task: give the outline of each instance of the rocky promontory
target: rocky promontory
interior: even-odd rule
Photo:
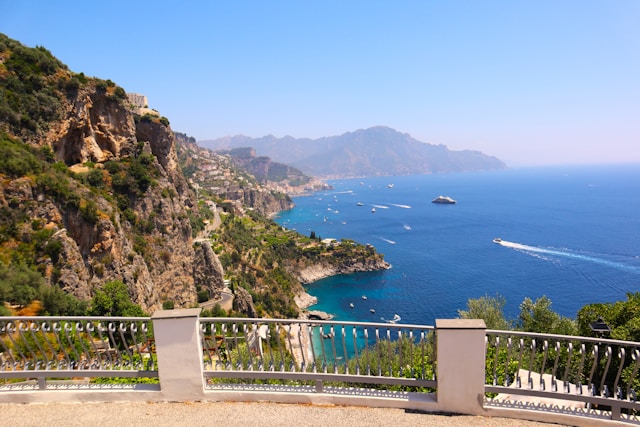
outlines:
[[[351,263],[347,261],[339,264],[331,264],[326,262],[310,265],[296,272],[297,279],[303,284],[308,284],[322,279],[328,277],[341,274],[350,274],[358,272],[362,272],[383,270],[391,268],[391,265],[379,257],[373,257],[368,259],[358,260]]]

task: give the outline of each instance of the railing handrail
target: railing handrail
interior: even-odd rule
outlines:
[[[435,326],[429,325],[424,325],[401,323],[379,322],[361,322],[355,321],[333,320],[307,319],[285,319],[263,318],[242,318],[220,317],[201,317],[199,321],[212,321],[240,323],[279,323],[325,325],[333,325],[360,326],[373,327],[377,326],[382,327],[388,327],[394,329],[414,329],[435,330]]]
[[[108,320],[117,321],[147,321],[151,320],[151,317],[130,317],[108,316],[2,316],[0,318],[0,322],[5,320],[12,321],[18,320],[23,321],[75,321],[79,320],[88,321],[110,321]]]
[[[496,330],[486,329],[486,335],[505,335],[534,338],[543,338],[556,339],[580,341],[603,345],[604,344],[629,346],[636,347],[640,347],[640,342],[618,340],[607,338],[599,338],[580,336],[552,334],[528,332],[513,330]]]

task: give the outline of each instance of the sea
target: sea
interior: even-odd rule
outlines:
[[[393,267],[387,270],[329,277],[306,286],[307,292],[319,299],[311,308],[333,314],[336,320],[375,322],[396,320],[400,323],[433,325],[436,318],[456,318],[470,298],[501,296],[506,300],[505,317],[516,320],[524,298],[549,297],[555,312],[573,319],[584,304],[624,301],[628,292],[640,292],[640,164],[599,166],[561,166],[512,169],[497,171],[331,180],[332,190],[295,198],[295,208],[280,213],[275,219],[280,225],[306,235],[313,233],[322,238],[351,239],[363,244],[372,244]],[[438,195],[449,196],[458,202],[450,205],[431,203]]]

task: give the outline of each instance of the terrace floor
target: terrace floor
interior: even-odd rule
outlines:
[[[505,427],[520,426],[550,426],[548,424],[511,419],[476,416],[418,413],[399,409],[294,404],[227,402],[142,403],[119,402],[121,403],[59,403],[37,404],[0,404],[3,426],[10,427],[46,426],[50,427],[61,426],[67,427],[97,425],[102,427],[115,426],[138,426],[143,427],[186,426],[193,427],[217,425],[223,425],[227,427],[240,426],[253,426],[268,427],[272,426],[303,427],[331,425],[337,427],[349,426],[412,427],[419,425],[456,427],[483,426]]]

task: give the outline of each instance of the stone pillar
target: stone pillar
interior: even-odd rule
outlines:
[[[199,315],[202,309],[165,310],[156,311],[152,317],[158,362],[158,369],[162,395],[167,401],[198,401],[204,398],[204,383],[202,357],[202,348],[199,330]]]
[[[438,406],[447,412],[466,414],[482,414],[483,405],[485,378],[485,335],[486,325],[482,319],[436,319],[437,347],[437,396]]]

